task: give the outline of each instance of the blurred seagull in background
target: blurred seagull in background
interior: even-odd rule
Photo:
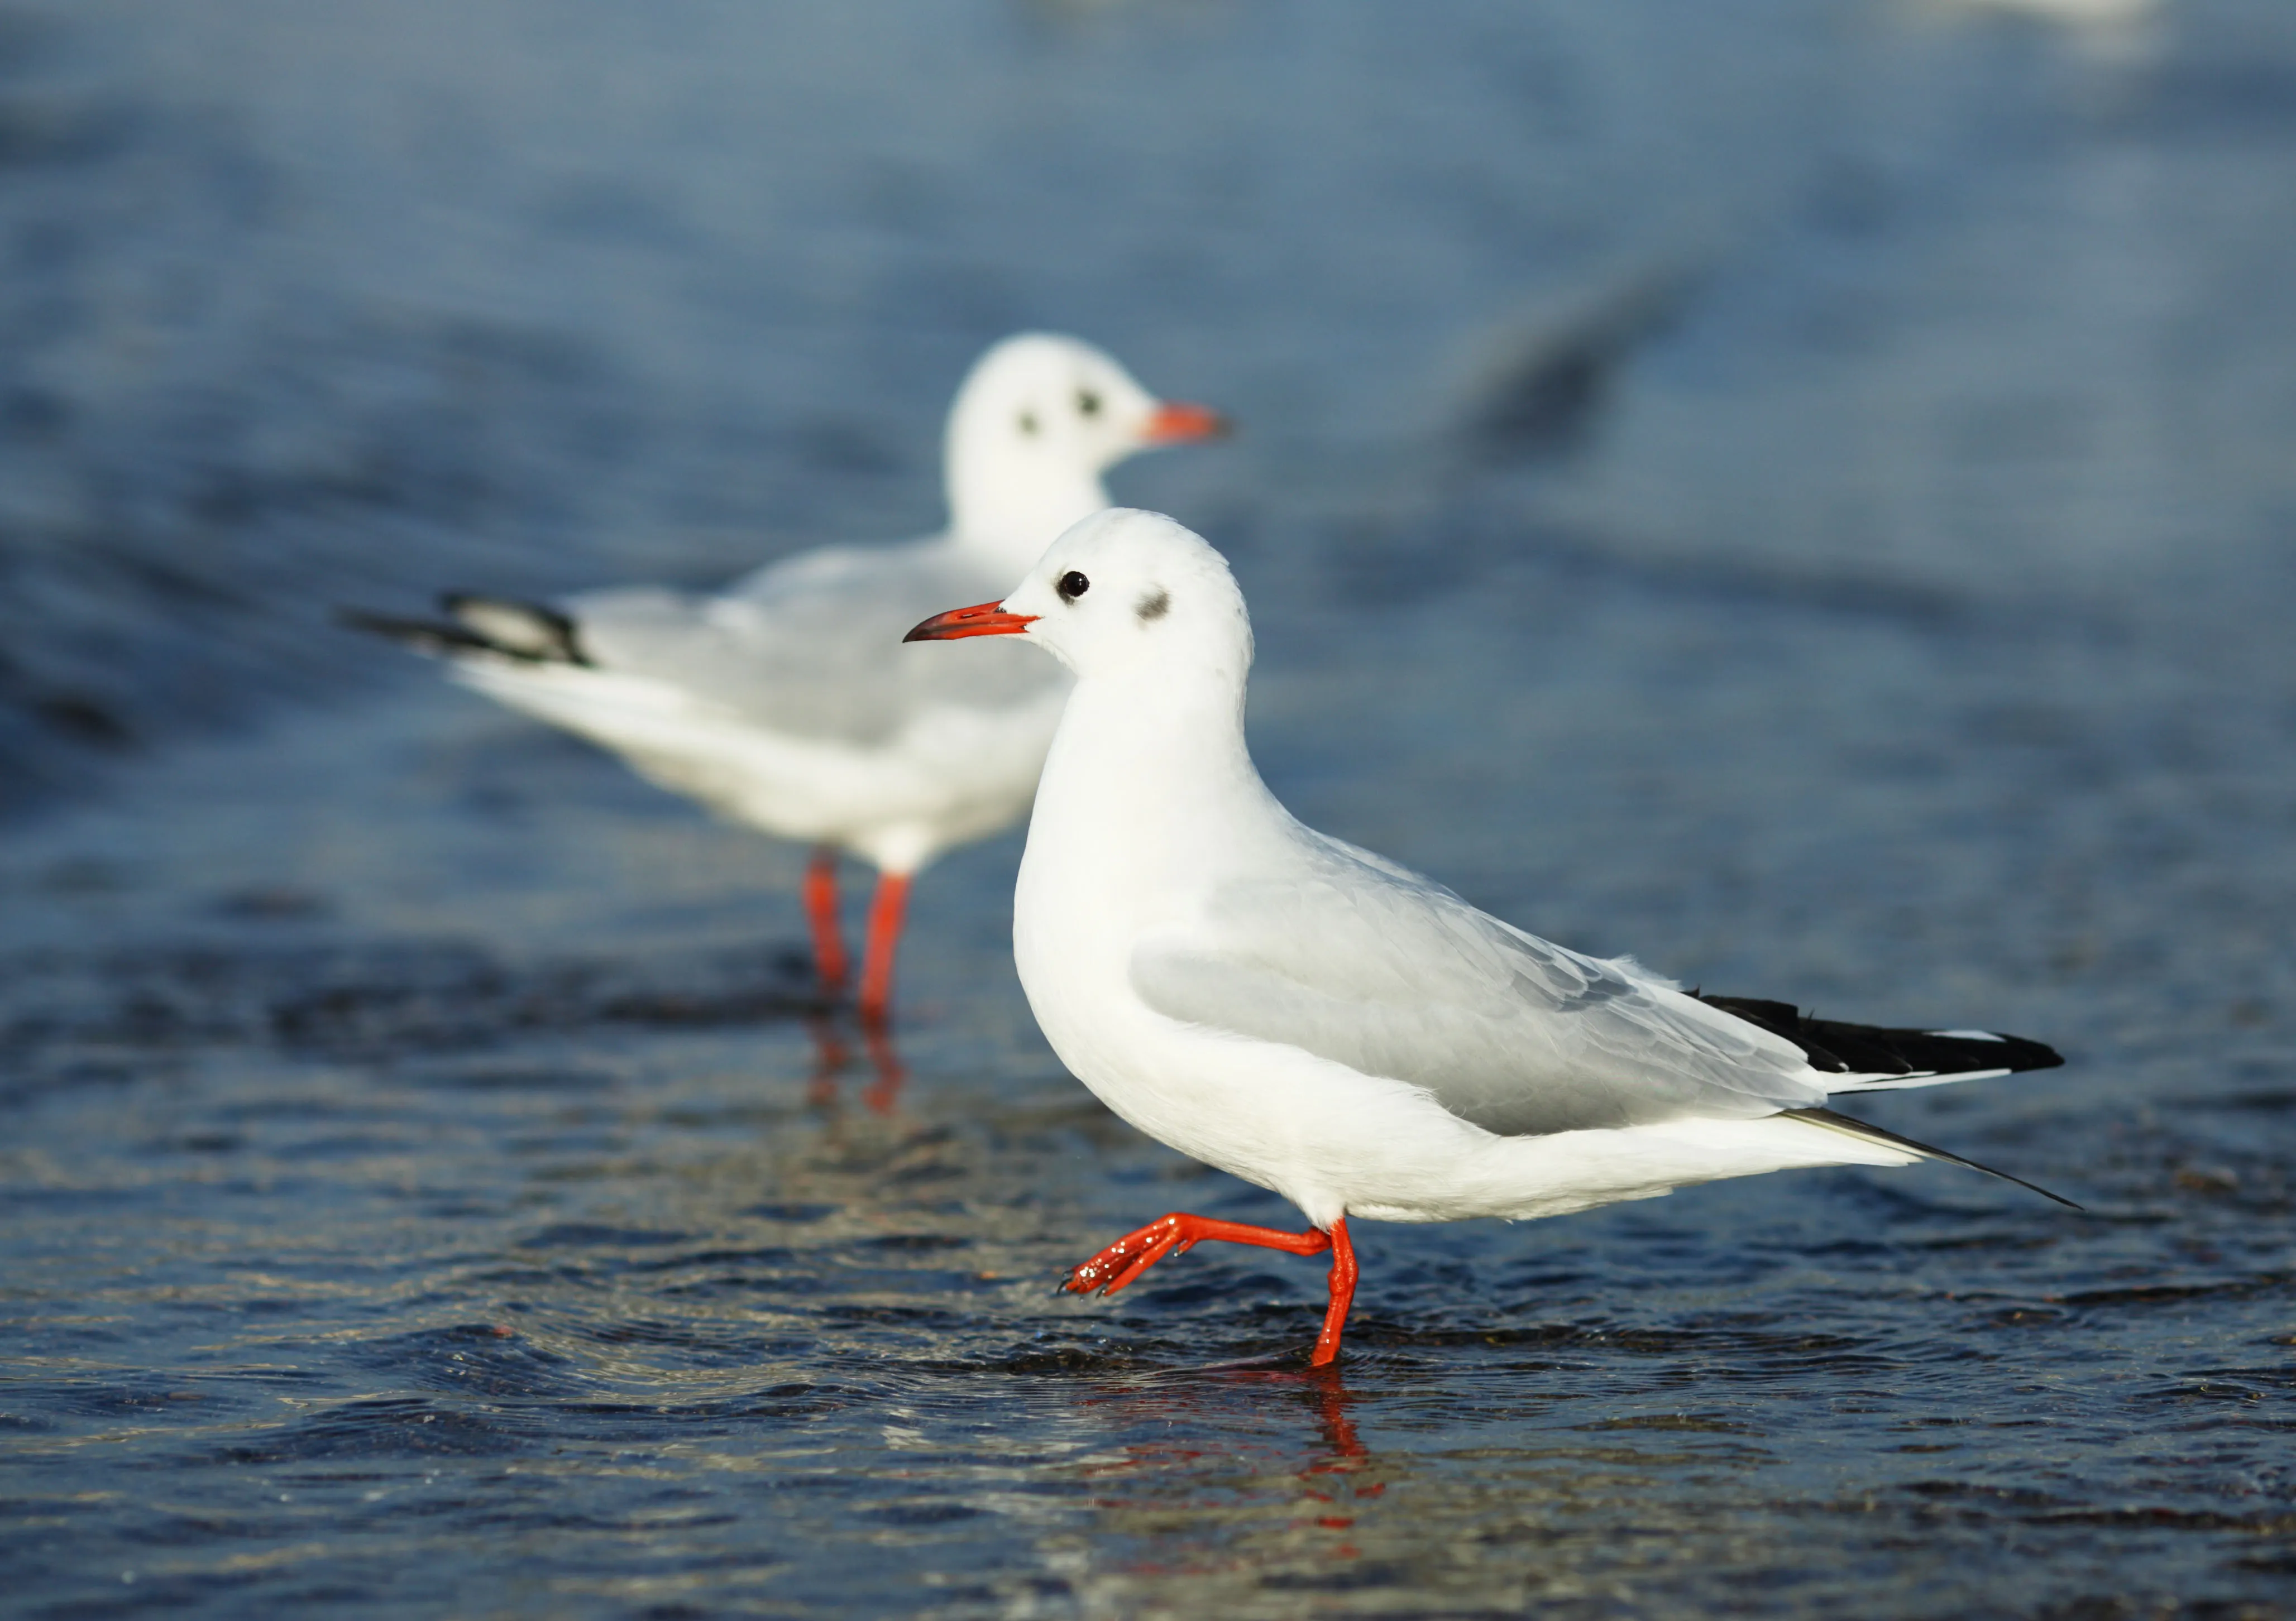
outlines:
[[[913,875],[947,847],[997,831],[1026,813],[1069,682],[1056,666],[1015,648],[1002,659],[955,661],[900,645],[901,633],[930,609],[1008,585],[1063,529],[1110,503],[1101,474],[1139,450],[1223,434],[1225,419],[1207,407],[1158,401],[1108,354],[1075,338],[1030,332],[1002,340],[976,362],[952,405],[944,441],[949,526],[939,535],[893,545],[829,545],[775,561],[712,595],[646,585],[593,591],[547,605],[462,594],[442,597],[443,622],[347,611],[345,621],[446,659],[458,682],[615,751],[644,777],[767,832],[815,844],[804,888],[817,971],[830,995],[841,995],[849,969],[838,918],[835,863],[841,849],[873,864],[881,875],[869,913],[858,1007],[865,1024],[882,1025],[888,1011],[897,940]]]
[[[1271,795],[1249,757],[1242,723],[1252,639],[1244,601],[1220,553],[1168,518],[1119,509],[1086,519],[1062,536],[1007,597],[926,618],[909,634],[916,641],[1010,635],[1041,645],[1077,675],[1044,770],[1015,896],[1015,961],[1032,1009],[1059,1057],[1115,1114],[1181,1152],[1283,1195],[1312,1224],[1300,1233],[1173,1213],[1116,1240],[1069,1274],[1066,1289],[1116,1291],[1163,1257],[1209,1239],[1332,1257],[1329,1306],[1312,1362],[1335,1358],[1357,1277],[1349,1217],[1410,1222],[1558,1215],[1705,1181],[1800,1167],[1970,1161],[1832,1112],[1827,1097],[1987,1077],[2062,1062],[2040,1044],[1983,1031],[1884,1029],[1805,1018],[1785,1003],[1690,994],[1627,959],[1597,960],[1534,937],[1397,864],[1305,827]]]

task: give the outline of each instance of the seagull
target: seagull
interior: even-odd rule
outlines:
[[[1244,600],[1221,554],[1160,514],[1111,509],[1068,529],[1009,596],[928,618],[908,634],[915,641],[1012,635],[1043,647],[1076,675],[1037,790],[1014,900],[1014,960],[1032,1011],[1058,1057],[1120,1118],[1183,1153],[1283,1196],[1310,1224],[1301,1233],[1172,1212],[1116,1240],[1067,1274],[1064,1289],[1115,1293],[1164,1257],[1211,1240],[1331,1257],[1328,1308],[1310,1362],[1335,1359],[1357,1280],[1349,1218],[1411,1222],[1556,1216],[1706,1181],[1802,1167],[1971,1161],[1832,1111],[1828,1097],[1972,1080],[2062,1063],[2044,1044],[1988,1031],[1880,1028],[1816,1019],[1784,1003],[1690,993],[1627,958],[1598,959],[1535,937],[1401,865],[1302,825],[1264,785],[1247,749],[1242,714],[1253,642]]]
[[[711,595],[645,585],[592,591],[551,604],[448,594],[439,623],[347,610],[345,621],[443,658],[457,682],[616,752],[644,777],[769,834],[814,844],[803,889],[818,975],[831,997],[842,994],[849,967],[838,921],[836,874],[840,850],[875,865],[881,875],[869,913],[858,1010],[865,1024],[882,1027],[887,1018],[897,942],[912,878],[946,848],[996,832],[1025,814],[1062,703],[1065,675],[1028,653],[958,666],[898,646],[898,634],[929,608],[1004,585],[1075,520],[1109,505],[1102,472],[1142,449],[1222,435],[1226,419],[1206,407],[1155,399],[1110,355],[1073,337],[1029,332],[1001,340],[979,359],[959,389],[947,423],[944,462],[950,522],[939,535],[892,545],[832,544],[776,561]]]

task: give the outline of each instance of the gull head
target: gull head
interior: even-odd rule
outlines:
[[[1252,639],[1244,601],[1225,559],[1203,539],[1167,516],[1130,509],[1108,509],[1078,521],[1056,540],[1015,590],[1002,601],[949,610],[920,623],[905,641],[947,640],[983,635],[1019,635],[1045,648],[1084,679],[1141,673],[1159,681],[1205,677],[1240,685],[1251,660]]]
[[[946,464],[952,512],[958,530],[1031,528],[1048,512],[1060,513],[1051,528],[1034,528],[1028,537],[1038,544],[1084,512],[1108,504],[1097,481],[1104,470],[1144,449],[1217,437],[1227,431],[1225,418],[1206,407],[1159,400],[1107,353],[1076,338],[1027,332],[998,342],[979,359],[958,392],[947,422]]]

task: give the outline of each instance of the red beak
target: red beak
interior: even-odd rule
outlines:
[[[903,638],[904,642],[958,639],[977,636],[1020,634],[1040,616],[1013,614],[1004,611],[1000,602],[994,602],[948,610],[927,618],[911,629]]]
[[[1167,401],[1160,405],[1149,421],[1143,436],[1146,443],[1156,445],[1186,442],[1223,437],[1230,431],[1230,423],[1223,414],[1207,406]]]

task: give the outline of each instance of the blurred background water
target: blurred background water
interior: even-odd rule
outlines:
[[[0,8],[0,1274],[11,1322],[0,1409],[12,1613],[935,1616],[1644,1615],[2252,1617],[2296,1611],[2292,912],[2296,880],[2296,16],[2282,0],[2169,0],[2099,24],[1910,0],[1557,0],[1520,6],[960,0],[929,6],[80,0]],[[1944,1167],[1753,1179],[1540,1225],[1365,1229],[1364,1287],[1338,1378],[1304,1371],[1322,1281],[1314,1263],[1200,1250],[1111,1302],[1054,1299],[1064,1266],[1167,1208],[1283,1222],[1287,1208],[1137,1138],[1059,1071],[1020,1001],[1005,937],[1017,835],[955,855],[919,885],[896,1052],[871,1052],[807,1017],[792,851],[730,829],[327,621],[337,602],[406,610],[446,585],[528,594],[631,577],[710,582],[801,545],[932,528],[939,413],[975,351],[1028,325],[1105,342],[1155,389],[1235,411],[1242,438],[1123,469],[1121,498],[1174,512],[1232,554],[1260,629],[1253,742],[1271,784],[1310,823],[1412,863],[1536,931],[1704,984],[1880,1021],[1997,1025],[2061,1044],[2062,1071],[1871,1102],[1869,1117],[2060,1188],[2085,1216]]]

